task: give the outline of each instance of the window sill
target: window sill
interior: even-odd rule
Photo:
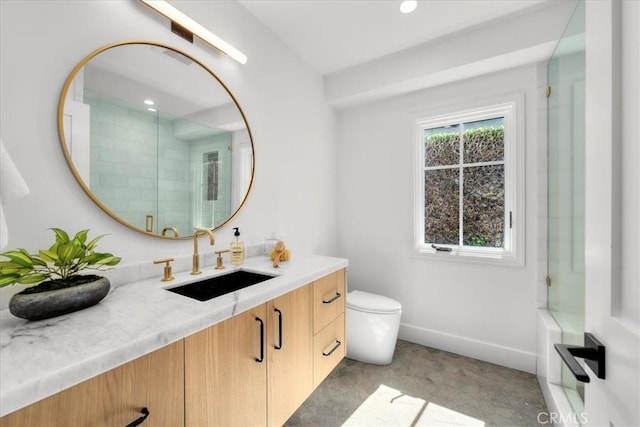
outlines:
[[[465,249],[454,248],[449,252],[436,251],[434,248],[418,248],[413,251],[412,258],[424,259],[463,263],[469,263],[515,267],[524,267],[524,256],[519,257],[513,254],[504,252],[476,251]]]

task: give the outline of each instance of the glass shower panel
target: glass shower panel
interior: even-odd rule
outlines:
[[[162,113],[160,123],[158,157],[159,166],[158,185],[158,220],[162,227],[174,227],[180,232],[180,236],[188,236],[198,229],[213,229],[224,223],[232,215],[232,156],[233,148],[232,133],[211,124],[207,117],[193,118],[177,117]]]
[[[585,100],[584,96],[585,74],[585,48],[584,31],[585,25],[584,2],[580,0],[548,64],[548,82],[550,89],[548,102],[548,308],[562,330],[562,343],[583,345],[585,298],[584,261],[584,200],[585,196],[584,177],[585,168],[584,159]],[[562,385],[575,411],[583,412],[584,388],[563,364],[562,369]]]
[[[157,150],[159,117],[157,112],[149,111],[145,107],[85,89],[83,94],[84,102],[90,109],[90,181],[86,183],[97,198],[104,206],[126,222],[151,232],[158,232],[156,218],[157,214],[157,177],[158,161]]]

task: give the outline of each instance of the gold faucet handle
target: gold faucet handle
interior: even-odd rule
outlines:
[[[162,259],[154,260],[153,262],[154,264],[158,264],[165,263],[164,272],[164,277],[160,280],[164,282],[173,280],[174,278],[172,275],[172,266],[169,264],[175,259],[173,258],[164,258],[166,259]]]
[[[229,252],[229,249],[224,249],[226,250],[221,250],[215,251],[215,254],[217,254],[216,265],[215,269],[224,269],[222,254],[225,253]]]

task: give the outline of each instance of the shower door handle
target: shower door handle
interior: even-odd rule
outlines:
[[[590,382],[590,379],[586,372],[578,362],[575,357],[584,358],[586,363],[597,376],[598,378],[605,379],[605,346],[591,334],[584,332],[584,338],[585,346],[581,346],[562,344],[554,344],[554,347],[577,380],[586,383]]]

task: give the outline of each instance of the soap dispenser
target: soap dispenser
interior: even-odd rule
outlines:
[[[239,228],[236,227],[234,232],[235,240],[231,242],[230,249],[231,257],[231,264],[237,266],[243,264],[244,260],[244,243],[239,240],[240,236]]]

